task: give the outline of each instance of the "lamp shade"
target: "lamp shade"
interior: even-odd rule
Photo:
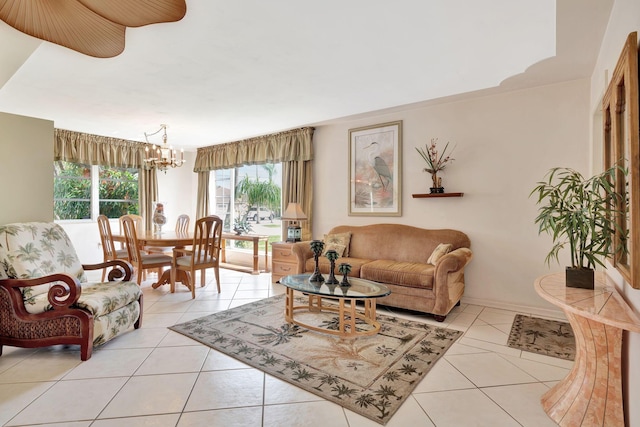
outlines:
[[[294,242],[301,241],[301,228],[298,224],[298,221],[307,219],[299,203],[289,203],[285,212],[281,217],[282,220],[292,221],[287,229],[287,242]]]
[[[285,212],[281,217],[282,220],[298,221],[302,220],[306,220],[307,218],[301,207],[299,203],[289,203]]]

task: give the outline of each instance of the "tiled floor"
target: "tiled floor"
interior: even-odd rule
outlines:
[[[42,425],[53,426],[225,426],[274,426],[345,426],[354,427],[379,426],[374,422],[263,373],[170,330],[168,326],[284,292],[282,285],[271,284],[269,273],[256,276],[221,269],[222,292],[218,295],[212,277],[205,288],[198,288],[195,301],[184,287],[172,295],[166,288],[154,290],[150,286],[155,276],[143,284],[145,306],[143,328],[129,332],[94,350],[93,358],[81,363],[78,348],[19,349],[5,346],[0,362],[0,426]],[[386,426],[466,426],[555,426],[539,406],[540,395],[569,372],[571,362],[524,352],[507,347],[506,342],[516,312],[463,304],[453,311],[443,323],[438,324],[427,316],[410,315],[394,309],[391,314],[464,331],[464,335],[438,362]]]

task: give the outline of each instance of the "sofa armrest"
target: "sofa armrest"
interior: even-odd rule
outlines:
[[[82,266],[85,271],[102,269],[112,267],[107,276],[109,282],[118,280],[121,281],[130,281],[132,276],[133,268],[131,264],[127,261],[119,259],[115,259],[95,264],[83,264]]]
[[[48,301],[54,310],[61,310],[68,309],[77,302],[81,294],[81,287],[78,281],[66,274],[59,273],[31,279],[8,279],[0,280],[0,286],[4,287],[8,292],[13,306],[18,313],[26,313],[23,296],[20,288],[25,287],[30,287],[42,285],[51,285],[48,294]]]
[[[305,265],[307,260],[313,258],[314,254],[310,246],[310,241],[303,241],[297,242],[292,246],[292,252],[297,260],[297,274],[301,274],[305,272]]]
[[[436,262],[434,276],[434,283],[433,288],[435,296],[435,305],[433,311],[435,314],[447,313],[448,307],[450,303],[454,303],[457,301],[449,301],[449,278],[458,276],[463,279],[463,271],[465,266],[469,263],[472,258],[472,251],[468,248],[459,248],[442,257]]]

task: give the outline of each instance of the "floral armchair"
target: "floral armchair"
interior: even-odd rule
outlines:
[[[11,224],[0,226],[0,356],[4,345],[32,348],[61,344],[80,344],[81,360],[86,360],[91,357],[93,346],[101,345],[132,327],[137,328],[141,327],[142,309],[142,292],[136,283],[131,281],[132,267],[127,261],[115,260],[92,265],[81,265],[71,242],[63,228],[55,223],[32,222]],[[87,283],[85,270],[97,270],[109,268],[108,283]]]

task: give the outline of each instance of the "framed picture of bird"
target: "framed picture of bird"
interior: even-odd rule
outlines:
[[[397,121],[358,128],[349,130],[349,216],[401,216],[402,134],[402,121]]]

